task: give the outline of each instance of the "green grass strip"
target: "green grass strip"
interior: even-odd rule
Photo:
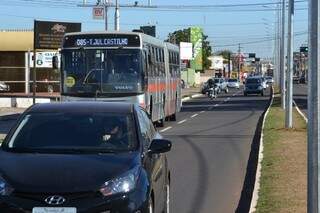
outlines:
[[[281,213],[288,212],[297,212],[301,213],[306,212],[307,204],[307,134],[306,123],[296,110],[293,111],[293,119],[294,129],[284,129],[285,113],[281,108],[280,97],[276,95],[274,101],[266,118],[265,126],[263,131],[264,135],[263,143],[264,147],[261,176],[260,183],[259,198],[256,212],[261,213],[273,213],[277,212]]]

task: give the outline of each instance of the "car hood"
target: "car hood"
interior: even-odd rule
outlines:
[[[3,178],[17,191],[34,193],[41,192],[48,192],[63,193],[91,191],[96,190],[106,181],[116,177],[124,173],[130,169],[140,164],[139,157],[140,156],[137,152],[116,154],[86,155],[56,154],[35,154],[13,153],[1,151],[0,154],[0,172]]]

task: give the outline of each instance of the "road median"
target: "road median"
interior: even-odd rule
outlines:
[[[306,212],[307,208],[307,128],[306,123],[297,110],[293,110],[293,119],[294,129],[284,129],[285,111],[281,109],[280,96],[276,94],[272,105],[266,119],[263,131],[263,158],[261,168],[260,186],[258,203],[255,211],[259,213],[270,212],[297,212],[301,213]]]

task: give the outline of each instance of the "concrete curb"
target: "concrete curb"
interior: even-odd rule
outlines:
[[[183,103],[184,102],[190,100],[190,99],[200,97],[204,95],[201,94],[196,94],[192,95],[188,97],[183,98],[181,99]]]
[[[256,207],[258,202],[259,196],[260,184],[261,172],[263,156],[263,148],[264,150],[263,143],[263,139],[264,135],[263,132],[265,124],[265,121],[268,114],[273,103],[274,98],[274,94],[273,92],[272,97],[270,103],[266,112],[264,115],[262,124],[262,128],[260,138],[260,144],[257,168],[255,181],[254,188],[249,212],[252,213],[256,211]]]
[[[294,105],[299,114],[302,116],[306,123],[308,123],[308,119],[305,115],[300,109],[294,100],[293,101]]]

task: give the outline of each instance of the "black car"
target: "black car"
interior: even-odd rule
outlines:
[[[170,173],[165,153],[171,149],[171,142],[164,139],[158,134],[147,114],[143,109],[136,105],[126,103],[80,102],[72,103],[62,103],[34,105],[23,114],[15,126],[9,133],[2,144],[0,152],[0,213],[13,213],[26,212],[39,213],[56,212],[73,213],[78,212],[133,213],[168,212],[170,196]]]
[[[246,79],[245,83],[244,92],[244,96],[247,96],[249,94],[260,94],[262,97],[264,94],[263,79],[260,77],[250,77]]]

